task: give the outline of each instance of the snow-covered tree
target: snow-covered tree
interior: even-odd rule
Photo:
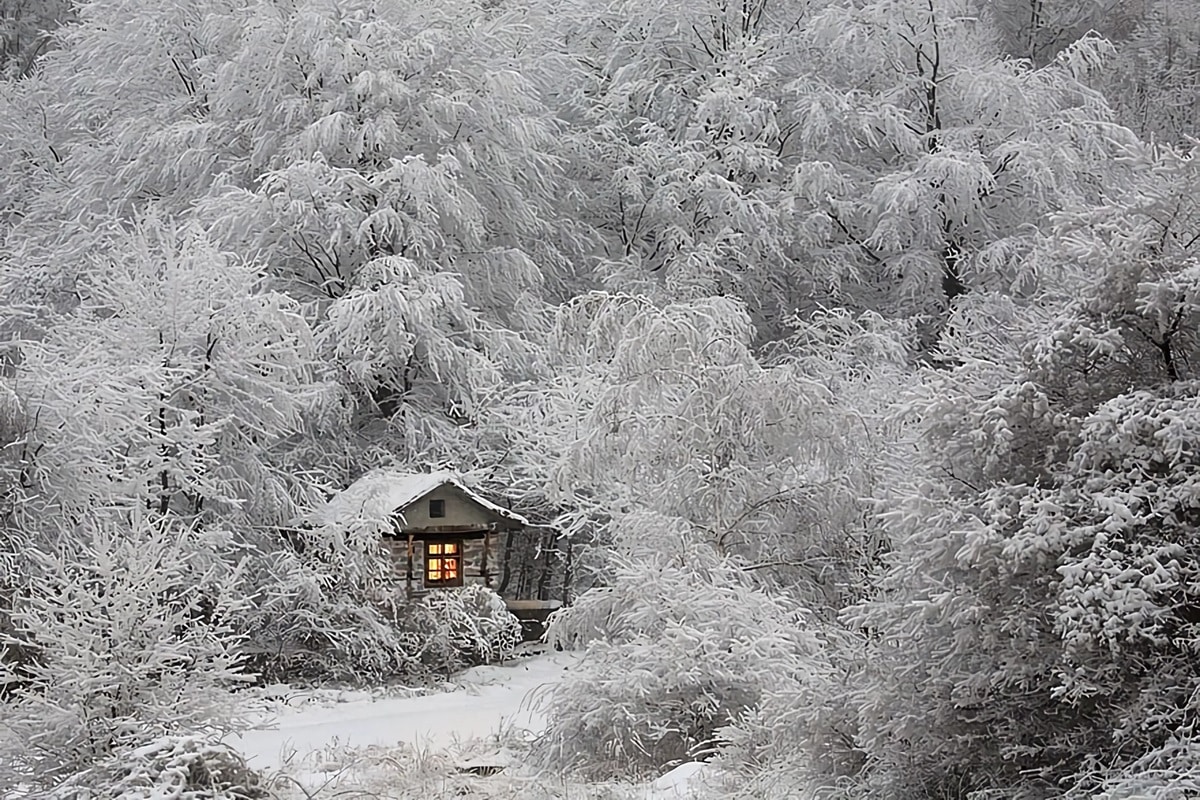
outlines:
[[[687,521],[696,535],[719,552],[738,555],[810,597],[815,607],[836,607],[852,582],[842,570],[858,562],[866,534],[858,503],[869,468],[861,471],[852,454],[872,450],[872,424],[839,403],[873,384],[890,385],[889,370],[904,358],[899,333],[882,320],[830,313],[824,323],[799,324],[794,342],[760,361],[752,346],[754,327],[744,306],[727,298],[659,305],[647,297],[592,293],[560,308],[543,353],[549,376],[498,397],[484,424],[516,431],[510,455],[518,478],[538,486],[548,504],[570,510],[557,523],[568,537],[597,538],[627,554],[643,554],[675,544],[659,543],[620,522],[622,515],[648,509]],[[844,359],[862,364],[857,374],[839,375]]]
[[[101,0],[77,4],[77,18],[56,33],[57,49],[43,57],[35,77],[12,88],[20,100],[10,107],[15,118],[4,122],[21,128],[20,146],[12,153],[12,164],[38,182],[8,210],[14,221],[4,249],[10,253],[10,279],[4,293],[40,302],[67,303],[80,265],[111,231],[114,220],[130,219],[158,203],[168,219],[184,212],[221,171],[227,137],[205,124],[204,87],[199,64],[207,53],[200,27],[205,10],[218,14],[230,9],[185,1],[156,4]],[[182,147],[165,146],[166,130],[186,141]]]
[[[547,224],[552,217],[555,123],[515,54],[524,31],[512,14],[484,14],[473,3],[377,4],[362,2],[336,6],[313,2],[289,10],[263,4],[241,18],[209,19],[214,36],[230,44],[213,72],[212,115],[237,126],[248,147],[250,181],[231,181],[204,206],[203,214],[239,252],[260,253],[298,290],[336,299],[350,289],[357,270],[373,259],[399,255],[435,271],[454,271],[463,277],[473,304],[494,314],[512,312],[522,294],[540,283],[542,266],[558,266],[553,233]]]
[[[833,5],[808,22],[806,37],[814,54],[809,74],[792,84],[798,158],[792,177],[798,224],[812,236],[807,249],[861,301],[884,313],[942,313],[968,291],[1026,296],[1048,278],[1033,255],[1037,232],[1063,204],[1097,197],[1133,136],[1111,123],[1111,112],[1087,81],[1109,47],[1095,37],[1079,40],[1043,68],[1000,58],[995,29],[958,0],[886,0],[877,3]]]
[[[772,339],[787,335],[783,323],[796,308],[808,314],[822,303],[897,315],[943,314],[967,290],[1025,294],[1046,276],[1028,256],[1050,213],[1076,197],[1095,197],[1121,149],[1131,141],[1090,83],[1111,47],[1094,36],[1073,42],[1045,66],[1005,58],[994,18],[966,0],[888,0],[874,3],[677,3],[564,9],[555,31],[579,62],[570,87],[570,174],[588,197],[580,212],[600,232],[606,250],[599,274],[613,290],[645,292],[670,302],[718,294],[737,297],[750,309],[758,332]]]
[[[1042,790],[1082,772],[1094,777],[1143,763],[1186,772],[1187,748],[1178,739],[1192,724],[1193,575],[1197,555],[1189,548],[1195,466],[1190,447],[1194,399],[1196,241],[1195,168],[1192,160],[1167,151],[1143,159],[1139,184],[1104,204],[1062,212],[1041,257],[1060,261],[1078,277],[1061,296],[1043,295],[1040,308],[1009,315],[1009,323],[957,350],[961,367],[928,377],[928,390],[910,401],[918,420],[915,456],[900,461],[883,500],[894,549],[878,594],[850,617],[870,635],[870,659],[857,694],[863,748],[871,762],[867,783],[881,796],[921,796],[954,788]]]
[[[525,61],[519,44],[528,31],[515,13],[486,12],[471,3],[212,6],[187,2],[154,5],[100,0],[84,4],[32,87],[13,94],[9,127],[25,147],[0,161],[16,178],[6,243],[12,279],[5,288],[13,301],[71,305],[80,268],[123,221],[150,213],[180,225],[198,217],[220,249],[262,266],[275,289],[316,304],[303,312],[316,325],[331,301],[341,301],[325,325],[328,356],[367,416],[390,417],[400,406],[417,407],[424,418],[400,420],[394,429],[403,444],[389,449],[408,460],[448,435],[479,397],[465,390],[510,368],[508,328],[523,329],[538,317],[545,278],[555,282],[572,269],[564,253],[580,248],[568,226],[555,227],[556,121],[541,99],[539,65]],[[401,309],[380,299],[401,292],[412,303],[402,328],[427,329],[415,356],[401,354],[365,376],[340,342],[365,341],[354,320]],[[403,351],[407,345],[380,332],[370,349]],[[423,311],[433,305],[448,324],[440,333]],[[472,330],[463,337],[453,326],[464,319]],[[443,298],[421,294],[454,286]]]
[[[553,3],[548,44],[567,55],[558,92],[566,124],[566,168],[577,191],[571,198],[579,218],[598,232],[602,249],[596,277],[611,291],[646,293],[665,301],[689,301],[720,294],[741,298],[760,325],[777,332],[780,315],[792,310],[812,282],[789,272],[797,256],[785,198],[789,130],[782,102],[783,87],[801,62],[793,33],[807,12],[805,2],[714,2],[646,4],[623,2],[604,6],[586,3]]]
[[[38,57],[52,47],[52,35],[55,29],[70,18],[70,3],[65,0],[4,0],[0,5],[0,76],[27,76],[32,72]]]
[[[248,155],[253,181],[232,177],[200,203],[197,213],[224,246],[263,258],[285,291],[313,300],[324,355],[359,406],[361,424],[379,417],[390,424],[374,428],[388,453],[403,460],[465,458],[473,448],[461,444],[463,423],[475,417],[483,390],[527,369],[516,334],[537,321],[544,284],[569,270],[563,251],[574,245],[554,227],[555,123],[534,82],[540,72],[520,59],[520,40],[526,30],[512,13],[485,13],[471,4],[328,6],[320,3],[287,11],[260,6],[239,24],[210,19],[216,38],[230,43],[214,76],[213,115],[237,125],[254,149]]]
[[[408,439],[407,454],[429,451],[438,437],[454,442],[454,426],[477,420],[481,405],[497,386],[528,371],[528,348],[517,334],[501,327],[468,305],[461,276],[428,269],[398,255],[371,260],[358,271],[346,292],[330,305],[318,331],[319,342],[340,381],[394,423],[399,435]]]
[[[228,699],[227,687],[249,679],[239,670],[235,621],[244,604],[236,570],[227,569],[218,554],[229,534],[198,529],[134,510],[131,517],[120,514],[84,523],[84,529],[30,555],[38,570],[38,578],[18,601],[13,614],[16,641],[32,647],[37,655],[12,676],[10,664],[0,658],[0,677],[12,679],[13,692],[0,723],[0,778],[45,789],[114,755],[127,752],[167,734],[226,731],[236,726],[236,715]]]
[[[259,524],[287,523],[308,500],[307,488],[282,468],[287,438],[303,429],[332,394],[316,380],[313,337],[300,307],[286,296],[263,289],[261,268],[218,250],[197,230],[147,218],[128,233],[114,232],[101,250],[90,256],[75,287],[78,305],[67,313],[47,317],[42,336],[23,342],[15,386],[29,410],[24,450],[26,479],[40,489],[41,502],[59,508],[69,519],[111,505],[141,505],[162,513],[238,515]]]

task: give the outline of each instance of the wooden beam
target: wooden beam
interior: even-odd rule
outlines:
[[[419,538],[459,537],[474,535],[477,538],[482,538],[488,532],[489,528],[476,525],[457,525],[431,526],[420,528],[413,527],[404,529],[404,535],[410,535]]]
[[[490,550],[491,538],[491,530],[490,528],[485,532],[481,563],[481,572],[484,582],[485,587],[490,589],[491,585],[490,574],[488,568],[488,558]]]
[[[413,584],[414,538],[411,532],[407,538],[407,559],[406,582],[406,597],[411,599],[413,595],[412,582]]]

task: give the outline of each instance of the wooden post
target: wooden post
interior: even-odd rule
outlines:
[[[549,590],[553,569],[553,562],[559,552],[559,540],[553,529],[546,528],[542,538],[541,555],[543,559],[537,585],[537,592],[536,599],[544,601],[549,599]]]
[[[503,561],[501,579],[500,584],[496,590],[499,595],[504,596],[509,586],[512,575],[512,555],[514,535],[515,530],[509,530],[504,533],[503,556]]]
[[[573,579],[573,542],[570,536],[566,537],[566,548],[564,564],[564,570],[561,603],[564,607],[571,604],[571,586]]]
[[[485,534],[481,562],[481,574],[486,588],[491,588],[490,574],[488,570],[488,558],[490,550],[492,527],[490,524],[485,530]]]
[[[413,534],[409,533],[407,537],[407,559],[406,582],[406,594],[407,598],[411,599],[413,595],[412,583],[413,581],[414,544]]]

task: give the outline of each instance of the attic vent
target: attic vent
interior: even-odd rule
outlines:
[[[429,502],[429,518],[441,518],[445,517],[445,499],[431,499]]]

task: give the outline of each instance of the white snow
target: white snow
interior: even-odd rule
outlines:
[[[650,784],[647,791],[645,800],[673,800],[692,797],[708,783],[720,777],[720,772],[707,764],[696,762],[686,762],[674,768]]]
[[[293,691],[285,687],[270,687],[257,697],[259,727],[227,741],[246,756],[249,765],[266,773],[288,774],[290,784],[302,788],[297,796],[327,797],[358,791],[375,792],[361,787],[388,786],[398,780],[413,781],[410,765],[423,761],[448,769],[446,780],[475,780],[477,790],[488,784],[499,794],[483,793],[480,797],[524,798],[515,788],[539,777],[522,769],[520,752],[507,747],[545,728],[538,706],[539,694],[563,679],[578,662],[578,654],[544,651],[503,665],[475,668],[455,677],[455,684],[447,690],[423,694],[400,691]],[[610,796],[638,800],[677,800],[722,796],[717,788],[723,773],[704,763],[683,763],[653,782],[644,784],[608,784]],[[502,776],[489,777],[494,769],[504,769]],[[579,784],[580,796],[588,796],[585,785]],[[479,777],[461,775],[474,769]]]
[[[535,704],[537,691],[558,681],[575,660],[572,654],[551,652],[515,660],[503,666],[478,667],[457,676],[454,690],[415,696],[380,696],[362,692],[344,693],[341,699],[317,696],[300,707],[285,705],[274,714],[260,712],[257,722],[260,726],[228,741],[231,745],[245,754],[250,765],[259,768],[278,768],[291,761],[301,760],[334,746],[355,748],[408,744],[422,749],[443,748],[464,741],[512,730],[540,731],[544,724]]]
[[[415,473],[379,468],[366,473],[313,512],[310,521],[317,525],[335,524],[349,520],[382,520],[440,487],[449,484],[463,492],[479,505],[503,518],[521,525],[528,525],[528,521],[518,514],[491,502],[466,486],[455,473],[447,471],[428,473]]]

